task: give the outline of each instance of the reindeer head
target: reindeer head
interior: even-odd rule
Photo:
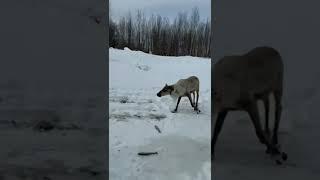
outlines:
[[[158,97],[169,95],[170,95],[174,89],[172,85],[170,86],[169,87],[166,83],[164,87],[161,91],[160,90],[157,94]]]

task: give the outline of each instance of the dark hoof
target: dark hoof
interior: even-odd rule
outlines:
[[[272,140],[273,144],[278,145],[279,146],[277,138],[276,138],[273,136]]]
[[[267,154],[271,154],[272,152],[270,148],[267,148],[265,152]]]
[[[281,156],[284,161],[286,161],[288,158],[287,154],[284,152],[282,152]]]
[[[266,141],[263,139],[259,139],[260,143],[262,144],[266,144]]]
[[[170,112],[175,113],[178,112],[176,111],[178,110],[174,110]]]
[[[278,165],[282,165],[282,162],[280,160],[276,160],[276,164]]]
[[[284,152],[279,153],[281,152],[273,152],[271,156],[275,159],[276,164],[280,165],[284,163],[282,162],[287,160],[287,158],[288,158],[286,153]]]

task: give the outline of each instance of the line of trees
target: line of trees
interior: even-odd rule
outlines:
[[[188,13],[179,13],[172,23],[167,17],[162,17],[159,15],[151,15],[148,19],[140,9],[133,16],[130,12],[125,16],[121,17],[117,22],[109,18],[109,47],[121,49],[127,47],[131,49],[164,56],[184,56],[186,55],[202,57],[210,57],[211,35],[211,23],[209,19],[204,22],[200,21],[199,12],[198,8],[194,7],[189,17]]]

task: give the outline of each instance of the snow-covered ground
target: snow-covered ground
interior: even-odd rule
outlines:
[[[110,83],[109,94],[109,176],[112,180],[128,179],[151,180],[162,180],[173,179],[178,180],[211,179],[210,145],[211,115],[211,65],[210,59],[185,56],[186,57],[168,57],[152,55],[137,51],[132,51],[128,49],[120,50],[110,48],[109,51],[109,79]],[[197,75],[200,81],[200,91],[199,104],[200,114],[195,113],[191,107],[187,98],[182,98],[177,113],[171,113],[170,109],[173,108],[173,100],[167,96],[159,98],[155,94],[162,89],[165,84],[172,84],[180,79],[188,77],[192,75]],[[137,152],[152,152],[157,151],[158,155],[144,156],[138,156]],[[161,134],[156,130],[155,125],[159,127]]]
[[[74,180],[107,179],[106,144],[107,130],[106,119],[104,115],[106,102],[105,98],[106,94],[107,66],[105,51],[106,28],[104,23],[97,24],[91,16],[101,16],[103,23],[107,12],[106,3],[102,0],[54,0],[33,0],[29,1],[19,0],[0,0],[0,46],[2,50],[0,56],[0,140],[1,144],[0,153],[0,179],[8,180],[27,179],[63,179]],[[51,130],[39,132],[44,122],[53,125]]]

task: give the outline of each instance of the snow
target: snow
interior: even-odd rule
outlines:
[[[110,48],[109,53],[109,158],[109,177],[114,180],[123,179],[133,179],[146,180],[153,179],[157,180],[174,179],[181,179],[185,180],[192,179],[211,179],[210,141],[211,119],[211,63],[210,59],[204,58],[186,56],[182,57],[171,57],[148,54],[138,51],[133,51],[126,48],[122,50]],[[200,115],[193,111],[187,98],[182,98],[177,113],[170,113],[174,102],[170,96],[158,98],[155,94],[162,89],[165,84],[172,84],[183,78],[186,78],[193,75],[197,76],[200,81],[200,92],[199,103]],[[137,152],[153,152],[158,151],[158,155],[144,156],[138,156]],[[161,134],[155,129],[155,125],[159,127]]]
[[[106,139],[108,131],[105,117],[106,107],[107,78],[106,35],[106,29],[103,23],[97,24],[90,16],[103,15],[103,20],[107,11],[105,1],[99,0],[95,1],[89,0],[33,0],[29,1],[19,0],[0,0],[0,19],[1,23],[0,34],[0,46],[2,50],[0,54],[0,140],[1,144],[0,157],[0,179],[52,179],[86,180],[93,179],[107,179],[107,164],[106,159],[107,153]],[[79,128],[38,132],[35,128],[38,121],[51,121],[52,118],[59,119],[63,125],[73,124]]]

